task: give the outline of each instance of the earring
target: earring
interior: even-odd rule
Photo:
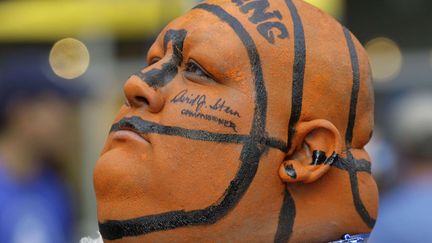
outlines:
[[[319,165],[323,163],[327,160],[327,158],[325,154],[325,152],[319,150],[315,150],[314,152],[313,150],[312,161],[310,165]]]
[[[327,165],[332,165],[336,160],[337,162],[338,156],[339,155],[335,152],[333,152],[333,154],[323,163]]]
[[[324,151],[316,150],[314,152],[313,150],[312,161],[310,164],[311,165],[320,165],[324,163],[326,165],[331,165],[337,160],[338,156],[339,155],[335,152],[333,152],[331,156],[327,158]]]
[[[292,179],[296,179],[297,178],[297,174],[292,164],[285,164],[284,166],[286,174],[292,178]]]

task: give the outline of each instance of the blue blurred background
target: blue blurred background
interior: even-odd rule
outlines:
[[[0,242],[74,242],[83,236],[94,234],[97,230],[95,200],[92,185],[92,170],[116,112],[123,102],[122,85],[129,75],[145,66],[145,55],[160,29],[170,20],[190,9],[198,1],[194,0],[132,0],[112,1],[90,0],[0,0]],[[427,232],[432,226],[432,82],[432,2],[427,0],[362,0],[307,0],[337,18],[355,34],[366,48],[370,57],[374,80],[376,103],[376,124],[373,139],[367,147],[373,162],[373,173],[380,187],[380,214],[371,242],[418,242],[419,232]]]

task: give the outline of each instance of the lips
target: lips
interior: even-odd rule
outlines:
[[[110,132],[114,134],[115,138],[121,139],[128,138],[142,139],[146,141],[147,143],[151,143],[147,133],[141,130],[139,124],[136,124],[133,119],[129,119],[125,118],[127,119],[123,119],[119,122],[113,125]]]

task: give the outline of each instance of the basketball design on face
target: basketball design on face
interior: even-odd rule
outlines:
[[[364,49],[351,33],[332,18],[308,4],[298,0],[212,0],[201,3],[184,15],[166,26],[148,52],[147,67],[131,75],[124,85],[126,100],[114,122],[104,148],[94,170],[94,183],[97,201],[99,228],[105,241],[142,242],[210,242],[221,241],[244,242],[320,242],[333,240],[345,233],[370,233],[375,221],[378,196],[375,183],[370,173],[370,159],[364,147],[369,140],[373,129],[373,95],[369,65]]]

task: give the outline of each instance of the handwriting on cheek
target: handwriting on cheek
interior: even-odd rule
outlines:
[[[236,110],[230,107],[227,103],[223,98],[218,98],[216,101],[210,102],[206,95],[202,94],[197,94],[191,93],[186,89],[179,92],[170,102],[174,104],[184,104],[189,106],[193,109],[184,109],[181,111],[181,115],[193,118],[206,120],[214,122],[218,124],[232,129],[237,133],[236,125],[233,121],[220,118],[216,116],[202,113],[205,110],[209,111],[213,111],[225,113],[236,117],[240,118],[240,113]]]
[[[194,108],[195,112],[199,112],[203,109],[207,109],[215,111],[223,112],[230,115],[235,116],[240,118],[240,113],[232,108],[225,103],[227,103],[223,98],[219,98],[214,102],[208,102],[206,95],[189,93],[187,89],[185,89],[178,93],[170,102],[176,104],[186,104]]]
[[[218,124],[228,128],[232,128],[234,132],[237,132],[236,125],[235,123],[230,120],[223,119],[212,115],[206,114],[204,114],[200,112],[195,112],[191,110],[187,109],[183,109],[181,112],[181,115],[193,118],[201,119],[214,122]]]

